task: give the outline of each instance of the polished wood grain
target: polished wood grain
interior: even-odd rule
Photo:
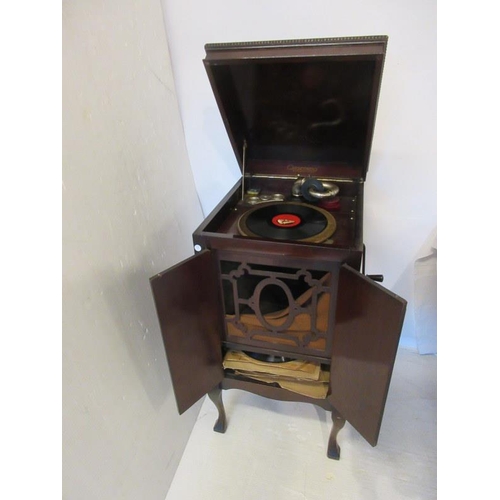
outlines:
[[[277,400],[310,403],[332,412],[333,425],[327,451],[329,458],[338,459],[341,453],[337,437],[347,419],[373,447],[377,443],[405,310],[406,302],[360,273],[364,252],[363,235],[364,191],[387,41],[387,36],[312,40],[295,40],[207,45],[204,64],[238,163],[243,165],[243,145],[246,144],[245,180],[240,179],[193,233],[193,244],[200,247],[196,256],[152,278],[151,283],[180,414],[207,393],[220,414],[213,430],[224,432],[227,425],[221,390],[235,388]],[[297,269],[306,272],[317,270],[331,273],[328,309],[328,328],[321,330],[325,345],[320,348],[304,343],[286,344],[287,336],[276,325],[266,335],[228,336],[224,312],[223,262]],[[340,183],[340,208],[336,213],[337,230],[329,240],[319,243],[275,240],[268,238],[242,236],[238,230],[238,221],[248,208],[242,200],[242,186],[257,188],[266,193],[282,193],[288,201],[294,181],[301,176],[319,177]],[[222,372],[222,356],[226,349],[246,350],[320,362],[331,369],[329,393],[325,399],[318,400],[299,395],[278,387]],[[334,113],[337,96],[342,107],[354,116],[340,122],[334,135],[307,136],[316,126],[335,122]],[[331,75],[351,75],[337,88]],[[237,298],[248,301],[253,295],[238,296],[239,283],[231,289]],[[352,94],[353,82],[360,83],[360,93]],[[273,74],[280,75],[281,80],[275,82]]]
[[[332,404],[358,431],[372,446],[376,445],[378,438],[406,307],[407,302],[345,264],[340,271],[337,304],[336,323],[334,329],[329,398]]]
[[[223,403],[222,396],[222,391],[219,385],[207,393],[210,399],[216,407],[218,411],[218,418],[214,426],[214,432],[225,433],[227,426],[227,422],[225,410]]]
[[[366,178],[387,41],[386,35],[374,37],[335,38],[316,40],[296,40],[218,44],[207,44],[204,64],[222,118],[239,165],[243,166],[243,144],[247,143],[247,172],[260,173],[260,161],[277,167],[272,174],[289,173],[289,166],[302,167],[321,162],[323,166],[330,164],[329,177]],[[333,101],[338,102],[342,111],[334,133],[327,138],[323,135],[309,137],[308,133],[327,116]],[[349,146],[356,142],[356,154],[345,154]],[[335,120],[339,116],[335,113],[328,119]],[[357,92],[350,96],[353,88]]]
[[[232,375],[226,373],[221,385],[222,389],[238,389],[247,391],[260,396],[281,401],[302,402],[316,405],[326,410],[331,411],[331,403],[326,399],[317,399],[294,393],[285,389],[265,383],[252,380],[239,376]]]
[[[327,453],[328,458],[339,460],[340,458],[340,453],[341,449],[337,441],[337,437],[340,431],[345,425],[346,421],[336,410],[337,409],[332,409],[331,417],[332,417],[333,424],[328,444]]]
[[[181,414],[212,389],[222,380],[223,374],[221,348],[221,316],[220,303],[214,290],[217,290],[217,275],[212,253],[205,251],[155,276],[150,280],[178,408]]]

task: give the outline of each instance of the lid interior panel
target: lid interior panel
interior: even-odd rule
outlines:
[[[273,47],[273,56],[266,57],[264,50],[244,51],[245,57],[233,47],[225,52],[220,46],[206,58],[205,63],[215,96],[238,160],[241,167],[243,143],[247,143],[246,157],[247,171],[258,173],[259,165],[263,165],[267,173],[282,173],[289,163],[323,165],[335,176],[336,170],[340,177],[365,178],[368,165],[385,50],[381,51],[379,41],[370,54],[364,45],[358,47],[358,55],[352,47],[348,54],[338,52],[338,41],[329,56],[325,54],[325,46],[316,56],[307,45],[307,56],[300,55],[300,48],[295,47],[292,57],[283,46],[284,55],[279,57],[280,45]]]

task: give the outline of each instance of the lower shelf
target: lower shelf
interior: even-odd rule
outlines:
[[[221,389],[238,389],[253,393],[257,395],[282,401],[301,402],[313,404],[329,411],[332,411],[332,406],[327,399],[317,399],[294,393],[285,389],[261,382],[243,379],[226,373],[221,385]]]

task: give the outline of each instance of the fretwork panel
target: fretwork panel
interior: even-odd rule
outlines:
[[[328,344],[327,340],[331,319],[331,272],[314,270],[259,265],[246,262],[238,262],[221,261],[221,274],[224,299],[226,330],[227,340],[252,345],[271,345],[284,347],[291,351],[296,351],[323,354],[327,351]]]

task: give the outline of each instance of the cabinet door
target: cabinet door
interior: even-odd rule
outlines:
[[[158,316],[178,408],[180,415],[221,381],[223,377],[221,346],[221,320],[216,268],[210,251],[206,250],[151,278],[150,282]]]
[[[406,308],[406,301],[345,264],[340,269],[335,327],[333,333],[333,343],[331,373],[331,402],[347,421],[374,447],[377,443],[383,414]]]

